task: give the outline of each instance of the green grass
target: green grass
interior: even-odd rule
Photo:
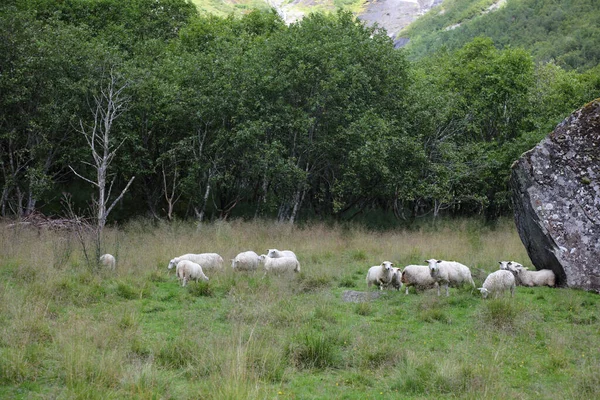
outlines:
[[[437,297],[434,291],[409,292],[386,291],[385,296],[367,303],[345,303],[340,300],[344,290],[366,290],[365,276],[367,268],[388,259],[400,266],[432,257],[459,260],[472,267],[478,285],[502,258],[530,264],[510,220],[490,229],[472,220],[449,221],[408,231],[371,232],[359,227],[332,227],[318,224],[299,228],[267,222],[219,222],[198,227],[185,223],[151,225],[141,219],[107,234],[105,252],[116,252],[118,264],[116,272],[88,270],[74,237],[67,233],[14,230],[0,224],[0,398],[99,398],[255,399],[478,398],[597,398],[600,394],[600,314],[597,295],[577,290],[518,287],[514,298],[484,299],[472,288],[451,288],[450,297]],[[262,272],[236,275],[230,269],[210,275],[210,282],[191,282],[183,289],[166,266],[171,257],[188,252],[217,251],[227,260],[250,248],[262,254],[268,248],[293,248],[301,261],[302,273],[291,276],[263,276]]]

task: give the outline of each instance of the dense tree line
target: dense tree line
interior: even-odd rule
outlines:
[[[98,198],[98,145],[90,133],[110,131],[107,144],[106,192],[108,204],[131,183],[112,215],[118,219],[144,214],[159,218],[226,218],[231,216],[276,218],[292,222],[301,217],[349,219],[373,209],[407,220],[424,215],[485,213],[491,219],[510,211],[506,187],[510,164],[545,135],[570,112],[600,94],[600,75],[592,71],[581,74],[567,71],[552,63],[535,65],[530,54],[520,49],[498,49],[490,39],[478,38],[454,52],[444,50],[415,62],[409,62],[404,51],[395,50],[386,33],[364,26],[349,13],[313,14],[287,27],[274,12],[254,11],[240,18],[198,15],[194,7],[183,0],[137,0],[123,3],[116,0],[12,0],[0,7],[0,160],[2,189],[0,211],[3,216],[23,216],[37,210],[47,213],[60,213],[65,192],[79,209]]]

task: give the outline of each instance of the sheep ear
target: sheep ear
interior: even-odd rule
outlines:
[[[440,263],[443,261],[441,260],[437,260],[436,263]]]

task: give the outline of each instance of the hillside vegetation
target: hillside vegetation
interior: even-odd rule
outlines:
[[[117,272],[101,271],[86,263],[77,237],[67,232],[40,231],[0,226],[0,397],[13,399],[54,398],[120,399],[161,398],[193,399],[422,398],[516,399],[527,398],[598,398],[600,394],[600,314],[597,294],[558,288],[517,288],[514,299],[482,300],[478,291],[469,288],[451,289],[450,297],[437,297],[434,291],[402,293],[388,290],[383,298],[365,303],[346,303],[341,300],[344,290],[364,291],[367,268],[387,259],[401,266],[433,257],[459,260],[470,266],[479,286],[488,272],[497,269],[499,259],[518,260],[530,265],[511,221],[502,221],[492,231],[473,220],[456,220],[409,231],[370,232],[357,226],[328,226],[320,224],[290,229],[289,224],[220,222],[196,228],[195,224],[179,223],[153,225],[142,219],[125,224],[121,230],[106,230],[106,249],[117,256]],[[300,275],[262,277],[262,273],[234,274],[228,264],[225,272],[210,274],[210,281],[181,287],[166,267],[170,257],[188,252],[217,251],[227,260],[247,248],[262,252],[271,247],[294,249],[303,267]]]
[[[552,61],[566,69],[586,70],[598,66],[600,59],[600,9],[594,0],[562,0],[558,1],[546,0],[508,0],[493,11],[489,12],[488,7],[495,2],[491,0],[445,0],[441,6],[435,8],[405,29],[399,36],[410,38],[409,48],[414,57],[420,58],[444,48],[452,50],[459,48],[479,36],[490,37],[498,48],[513,47],[521,47],[530,52],[535,60],[543,63]]]

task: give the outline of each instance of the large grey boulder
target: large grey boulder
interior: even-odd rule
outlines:
[[[555,272],[558,285],[600,292],[600,99],[596,99],[575,112],[556,127],[554,131],[531,150],[525,153],[513,164],[510,182],[512,190],[516,227],[532,262],[537,269],[551,269]]]

